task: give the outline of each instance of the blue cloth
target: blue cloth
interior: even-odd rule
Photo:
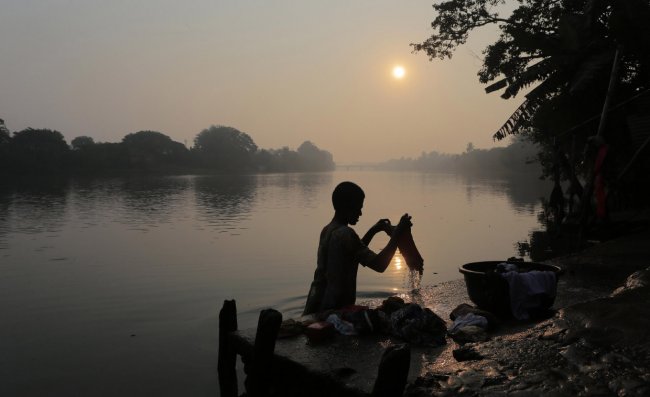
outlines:
[[[516,319],[523,320],[529,319],[529,310],[543,308],[543,304],[550,298],[554,299],[556,294],[557,282],[555,273],[550,271],[537,271],[535,270],[521,273],[514,271],[501,274],[508,281],[511,312]]]
[[[331,323],[340,334],[347,335],[358,335],[353,324],[340,318],[337,314],[331,314],[327,317],[326,322]]]
[[[468,313],[457,317],[452,325],[449,330],[449,333],[453,335],[457,332],[462,328],[468,326],[477,326],[483,329],[487,329],[488,325],[488,321],[485,317],[472,313]]]

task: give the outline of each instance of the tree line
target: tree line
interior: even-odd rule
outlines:
[[[29,128],[11,133],[0,118],[0,172],[15,174],[38,172],[92,173],[97,172],[130,171],[182,172],[187,171],[237,173],[260,172],[329,171],[335,168],[332,154],[319,148],[310,141],[305,141],[295,151],[285,147],[279,149],[260,149],[248,134],[231,127],[213,125],[197,134],[190,149],[158,131],[140,131],[127,134],[119,143],[97,142],[90,136],[77,136],[68,144],[60,131]]]
[[[511,144],[506,147],[487,149],[476,149],[472,143],[468,143],[466,150],[460,154],[448,154],[435,151],[427,152],[422,152],[418,158],[406,158],[392,159],[378,165],[380,169],[395,170],[434,171],[473,174],[491,176],[530,175],[538,178],[542,173],[542,169],[537,158],[539,150],[538,146],[518,136]]]

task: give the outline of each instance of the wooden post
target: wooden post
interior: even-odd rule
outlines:
[[[224,300],[223,306],[219,314],[219,341],[218,364],[218,374],[221,396],[224,397],[238,397],[238,390],[236,370],[236,353],[229,339],[229,335],[238,329],[237,320],[236,304],[235,300]]]
[[[272,364],[276,340],[282,320],[282,314],[274,309],[265,309],[260,312],[253,353],[251,369],[245,383],[248,394],[254,397],[269,395],[269,390],[273,369]]]
[[[378,375],[373,388],[372,397],[399,397],[403,394],[407,381],[410,365],[410,347],[406,344],[388,346],[382,356],[378,371]]]

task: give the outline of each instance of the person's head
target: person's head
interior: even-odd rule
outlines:
[[[353,225],[357,223],[362,213],[361,208],[362,210],[365,195],[361,187],[354,183],[346,181],[337,185],[332,194],[332,201],[335,211],[335,216],[340,220]]]

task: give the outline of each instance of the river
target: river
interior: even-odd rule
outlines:
[[[459,278],[458,266],[466,262],[503,259],[517,254],[516,244],[538,228],[537,214],[541,209],[539,197],[549,193],[549,186],[510,180],[431,173],[368,171],[338,171],[331,173],[307,173],[230,176],[138,176],[131,177],[25,180],[0,187],[0,395],[17,396],[68,395],[101,396],[137,396],[216,395],[217,313],[224,299],[236,299],[240,328],[254,326],[259,310],[268,307],[279,309],[286,317],[299,316],[314,271],[319,231],[332,218],[331,193],[338,181],[355,180],[367,192],[363,214],[355,228],[360,236],[380,218],[390,218],[395,224],[406,211],[413,216],[413,236],[425,261],[422,279],[414,279],[398,255],[384,275],[359,267],[358,302],[406,293],[417,287]],[[376,236],[370,246],[377,251],[388,241],[386,236]]]

